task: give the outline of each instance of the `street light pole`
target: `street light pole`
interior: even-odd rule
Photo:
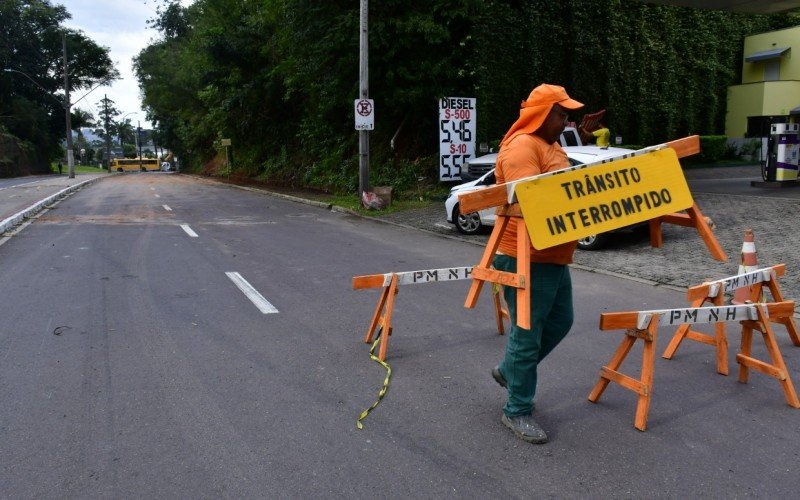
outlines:
[[[75,178],[73,148],[71,118],[70,90],[69,85],[69,74],[66,47],[66,36],[65,33],[62,37],[62,41],[64,70],[65,109],[66,117],[66,143],[67,151],[68,173],[69,178]]]
[[[139,160],[140,172],[142,169],[142,154],[141,149],[142,145],[141,134],[141,130],[140,121],[137,121],[137,134],[138,156]]]

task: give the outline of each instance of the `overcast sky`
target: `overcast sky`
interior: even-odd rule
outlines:
[[[105,93],[123,114],[137,112],[128,117],[134,121],[141,120],[144,127],[147,118],[141,107],[138,85],[132,69],[132,60],[157,34],[155,30],[147,28],[146,21],[155,16],[156,2],[152,0],[51,0],[51,3],[64,5],[73,18],[64,23],[71,28],[81,30],[96,43],[110,49],[110,57],[120,73],[121,79],[116,81],[110,86],[100,86],[75,106],[91,112],[99,118],[99,110],[97,105]],[[87,88],[72,95],[73,102],[84,95]],[[188,0],[183,0],[184,5],[192,2]]]

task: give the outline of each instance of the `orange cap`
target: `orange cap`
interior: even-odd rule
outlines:
[[[501,142],[501,146],[518,135],[533,133],[540,128],[555,103],[567,109],[578,109],[584,106],[581,102],[571,99],[563,87],[549,84],[541,84],[532,90],[527,100],[521,103],[520,117],[511,127]]]

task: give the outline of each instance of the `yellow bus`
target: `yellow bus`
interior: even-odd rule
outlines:
[[[119,159],[112,159],[111,162],[109,172],[137,171],[160,170],[160,166],[157,159],[121,158]]]

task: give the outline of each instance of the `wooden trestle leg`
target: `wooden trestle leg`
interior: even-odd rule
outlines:
[[[762,305],[756,304],[758,315],[758,321],[747,320],[742,322],[742,337],[740,353],[735,357],[739,366],[739,382],[747,384],[750,368],[777,379],[781,385],[787,404],[795,408],[800,408],[800,403],[778,345],[768,317],[765,313]],[[754,330],[761,332],[771,359],[772,364],[765,363],[752,357],[752,339]]]
[[[647,329],[632,328],[627,330],[621,343],[608,365],[601,368],[600,377],[588,397],[589,401],[596,403],[610,382],[616,383],[624,388],[635,392],[638,396],[634,427],[641,431],[645,431],[650,406],[653,384],[655,357],[655,345],[659,319],[659,315],[655,314],[652,318]],[[641,374],[640,380],[633,378],[618,371],[637,339],[643,339],[644,345]]]

